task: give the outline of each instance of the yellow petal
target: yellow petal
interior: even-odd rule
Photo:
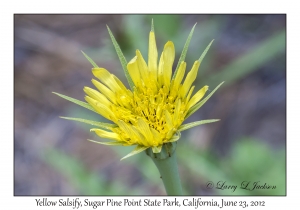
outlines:
[[[88,96],[86,96],[85,99],[99,114],[108,119],[111,120],[116,123],[116,118],[114,114],[110,108],[104,105]]]
[[[158,54],[156,44],[155,35],[153,31],[151,31],[149,35],[149,41],[148,58],[148,65],[151,77],[156,81],[157,79],[157,64]]]
[[[132,126],[132,128],[131,126],[132,130],[137,137],[140,142],[141,142],[140,145],[149,146],[150,146],[150,145],[146,139],[143,135],[139,130],[137,127]]]
[[[193,66],[191,70],[187,75],[185,80],[181,88],[180,93],[181,98],[183,99],[186,95],[192,84],[196,78],[198,70],[200,63],[199,61],[195,61]]]
[[[116,76],[112,74],[112,75],[114,79],[122,90],[126,93],[130,92],[132,92],[128,90],[125,86]]]
[[[186,62],[181,62],[180,67],[179,67],[175,78],[172,82],[171,87],[171,91],[170,95],[175,98],[178,94],[178,89],[179,91],[180,84],[184,76],[186,67]]]
[[[137,61],[138,63],[138,68],[140,72],[141,77],[145,84],[149,83],[149,76],[148,67],[142,55],[139,50],[136,50]]]
[[[172,67],[175,57],[175,48],[173,42],[169,41],[165,44],[163,52],[164,65],[163,69],[164,85],[168,88],[169,88],[171,79],[172,71]]]
[[[136,87],[141,87],[141,79],[140,72],[138,67],[137,56],[136,56],[127,64],[127,68],[132,79]]]
[[[188,94],[184,101],[186,105],[187,105],[187,104],[189,101],[195,87],[196,86],[192,86],[190,89]]]
[[[169,129],[173,128],[172,116],[171,115],[166,109],[164,112],[164,113],[166,121],[166,124],[168,128]]]
[[[111,91],[111,90],[101,83],[94,79],[92,79],[92,82],[99,91],[109,99],[112,103],[117,104],[117,100],[114,92]]]
[[[122,106],[129,110],[133,107],[131,106],[132,98],[127,95],[123,92],[122,94],[118,94],[117,96],[117,100],[120,106],[122,107]]]
[[[177,129],[173,128],[167,133],[166,137],[167,139],[171,139],[176,131],[176,130]]]
[[[136,130],[133,129],[133,126],[128,125],[128,124],[121,120],[118,120],[118,124],[120,129],[128,135],[128,137],[137,143],[141,145],[143,144],[142,140],[144,140],[139,137],[141,136],[136,133]]]
[[[109,87],[114,93],[124,91],[128,90],[125,88],[124,90],[125,85],[124,87],[120,87],[120,86],[116,80],[114,75],[109,73],[106,69],[102,68],[94,68],[93,67],[92,72],[94,75],[96,77],[104,84],[108,87]]]
[[[150,127],[150,129],[153,135],[155,142],[156,140],[159,145],[162,144],[163,144],[161,135],[160,134],[158,131]]]
[[[163,104],[159,104],[157,107],[156,112],[157,118],[160,118],[163,110]]]
[[[183,62],[181,63],[175,78],[174,81],[174,87],[179,87],[179,85],[181,82],[184,76],[186,67],[186,62]]]
[[[115,140],[119,140],[120,142],[121,138],[119,135],[119,134],[113,132],[109,132],[101,129],[91,129],[91,131],[93,131],[99,136],[103,138],[113,139]]]
[[[122,120],[118,120],[118,125],[121,130],[125,133],[127,133],[125,134],[129,137],[133,137],[131,130],[127,124],[123,121]]]
[[[143,134],[145,138],[151,146],[152,145],[156,146],[158,145],[154,145],[155,142],[153,140],[153,136],[151,131],[150,130],[149,125],[143,120],[145,119],[139,118],[138,121],[138,125],[137,127],[142,134]]]
[[[200,100],[202,99],[208,89],[208,86],[205,86],[199,90],[191,99],[188,103],[187,106],[186,110],[187,108],[187,110],[191,108],[193,106]]]
[[[164,73],[164,66],[163,51],[160,57],[158,69],[158,80],[159,88],[161,88],[163,86],[164,82],[163,71]]]
[[[104,95],[97,91],[93,89],[88,87],[84,87],[84,92],[92,98],[102,103],[106,106],[110,106],[111,104],[111,103]]]
[[[181,99],[177,99],[175,106],[174,114],[173,118],[174,120],[172,121],[176,124],[179,124],[179,122],[178,122],[180,118],[181,101]]]

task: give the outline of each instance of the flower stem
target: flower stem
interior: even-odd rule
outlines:
[[[176,143],[166,143],[168,144],[164,144],[160,153],[153,153],[151,149],[152,148],[147,149],[146,151],[147,155],[151,157],[151,158],[155,164],[159,171],[167,193],[167,195],[182,195],[182,190],[178,169],[176,158]]]

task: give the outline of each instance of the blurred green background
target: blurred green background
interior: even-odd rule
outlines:
[[[168,40],[174,41],[176,51],[176,64],[187,37],[193,25],[197,23],[187,56],[187,69],[189,69],[211,40],[215,39],[200,68],[196,83],[196,89],[208,84],[210,92],[219,82],[226,82],[204,106],[189,118],[187,122],[205,119],[222,119],[219,122],[200,126],[183,132],[177,148],[179,168],[185,195],[286,195],[286,21],[286,15],[266,15],[14,15],[14,22],[14,115],[15,119],[14,148],[14,195],[165,195],[164,188],[157,170],[149,158],[143,153],[120,162],[120,158],[127,154],[133,148],[123,147],[111,147],[95,144],[85,139],[100,139],[88,130],[92,127],[86,125],[61,119],[57,116],[68,116],[96,120],[104,120],[100,116],[54,95],[52,90],[84,101],[83,86],[92,86],[91,66],[81,53],[81,49],[90,56],[98,65],[107,69],[126,83],[124,74],[106,29],[106,24],[110,27],[121,47],[128,61],[135,55],[135,50],[139,48],[143,55],[147,57],[148,35],[153,17],[159,55]],[[245,190],[239,188],[243,181],[268,185],[276,186],[276,189],[265,189]],[[237,189],[216,189],[218,184],[226,181],[225,185],[237,185]],[[211,190],[206,186],[209,181],[215,184]]]

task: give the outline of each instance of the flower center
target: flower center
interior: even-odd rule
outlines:
[[[177,97],[177,94],[170,94],[168,90],[164,87],[160,88],[158,91],[148,88],[144,86],[144,87],[134,90],[132,97],[119,96],[119,100],[124,103],[124,107],[115,107],[115,112],[118,116],[118,119],[122,120],[130,125],[136,126],[138,123],[138,119],[142,118],[150,127],[158,132],[163,142],[167,142],[174,134],[183,121],[186,107],[185,103],[181,101],[180,97]]]

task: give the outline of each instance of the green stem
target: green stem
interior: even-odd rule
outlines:
[[[153,153],[151,149],[152,148],[147,149],[146,153],[152,159],[159,171],[167,193],[167,195],[182,195],[182,190],[178,169],[176,158],[176,143],[166,143],[168,144],[164,144],[160,153]]]

